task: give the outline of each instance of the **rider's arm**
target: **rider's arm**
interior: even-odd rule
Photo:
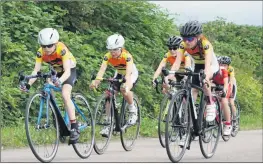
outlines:
[[[230,78],[230,82],[231,86],[234,84],[235,80],[234,68],[230,66],[230,68],[228,70]]]
[[[34,69],[31,75],[36,75],[38,71],[40,71],[42,63],[42,57],[40,52],[37,52],[37,55]],[[29,80],[28,83],[30,86],[37,80],[37,78],[33,78]]]
[[[192,69],[192,63],[190,55],[187,53],[184,54],[185,58],[185,64],[184,68],[190,68],[191,67]]]
[[[172,66],[171,69],[171,71],[175,71],[179,70],[181,63],[183,55],[185,52],[185,45],[183,41],[180,45],[178,50],[177,51],[177,55],[176,60]]]
[[[72,61],[68,60],[64,60],[63,63],[64,72],[60,78],[59,79],[60,82],[62,83],[67,80],[70,76],[71,72],[71,66],[70,62]]]
[[[102,78],[107,68],[107,64],[103,62],[101,65],[101,66],[98,73],[97,74],[96,79],[98,79]]]
[[[209,75],[211,72],[211,66],[213,51],[212,45],[208,42],[202,43],[203,45],[204,52],[205,62],[205,70],[204,70],[206,75]]]
[[[126,59],[126,76],[125,74],[126,84],[128,82],[129,83],[133,82],[131,81],[131,77],[133,66],[133,60],[131,55],[129,53]]]
[[[153,79],[154,80],[159,76],[162,70],[162,68],[166,66],[166,62],[165,58],[164,58],[159,65],[157,69],[154,74]]]
[[[175,71],[179,70],[181,64],[183,53],[179,51],[178,51],[177,55],[176,60],[172,66],[171,69],[171,71]]]
[[[229,82],[228,77],[228,71],[224,69],[222,69],[222,73],[224,84],[224,91],[227,91]]]

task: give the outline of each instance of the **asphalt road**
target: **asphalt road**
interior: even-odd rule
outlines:
[[[135,147],[132,151],[128,152],[123,149],[120,141],[111,141],[107,151],[102,155],[97,155],[94,150],[92,154],[88,159],[82,159],[78,157],[71,146],[64,145],[60,145],[56,156],[52,162],[159,162],[171,162],[169,159],[165,148],[162,148],[159,142],[158,138],[139,138],[136,143]],[[220,139],[217,149],[216,153],[211,159],[205,159],[201,153],[198,141],[192,142],[190,150],[187,150],[181,162],[263,162],[262,151],[262,130],[255,130],[251,131],[240,131],[236,137],[230,139],[227,143]],[[38,162],[38,161],[33,154],[29,148],[24,148],[20,149],[10,149],[1,151],[1,162]]]

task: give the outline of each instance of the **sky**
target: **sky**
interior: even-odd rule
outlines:
[[[176,20],[177,24],[183,24],[190,20],[197,20],[203,22],[215,20],[217,16],[225,18],[227,22],[232,22],[239,25],[245,25],[245,24],[249,25],[262,26],[262,10],[263,6],[262,1],[151,1],[151,2],[159,5],[163,8],[168,10],[171,13],[179,14]]]

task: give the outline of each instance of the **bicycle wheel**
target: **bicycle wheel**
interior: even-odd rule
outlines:
[[[77,120],[80,132],[80,137],[77,143],[72,145],[74,146],[73,147],[78,156],[84,159],[89,157],[91,154],[93,147],[94,143],[95,131],[95,127],[92,113],[89,105],[88,102],[82,94],[78,93],[72,96],[72,99],[75,106],[76,112],[75,111],[76,120]]]
[[[126,128],[123,132],[122,129],[120,133],[121,137],[121,142],[123,147],[126,151],[130,151],[134,148],[136,140],[139,134],[141,119],[141,113],[139,105],[138,98],[134,93],[133,95],[133,99],[135,107],[136,105],[137,110],[137,114],[138,118],[135,124]],[[120,124],[122,128],[127,122],[129,111],[128,107],[128,103],[126,103],[125,106],[124,113],[121,113],[121,117]]]
[[[201,133],[199,136],[199,142],[200,148],[202,153],[205,158],[211,158],[215,153],[221,134],[221,120],[222,114],[220,108],[220,104],[218,98],[215,96],[213,96],[214,101],[216,105],[216,117],[213,121],[209,122],[206,121],[205,116],[206,99],[204,99],[204,101],[202,105],[199,107],[203,107],[199,109],[200,114],[199,115],[199,124],[201,129]]]
[[[161,103],[160,108],[158,122],[158,135],[160,143],[163,148],[165,148],[165,128],[166,116],[167,114],[170,101],[169,99],[170,95],[166,94],[165,95]]]
[[[237,125],[233,126],[231,134],[232,137],[235,137],[237,134],[239,130],[240,124],[240,107],[237,99],[235,100],[236,114],[236,124]]]
[[[104,94],[100,97],[100,98],[97,104],[95,114],[96,118],[95,119],[95,136],[94,149],[97,154],[103,154],[106,150],[109,144],[112,134],[114,122],[113,117],[114,119],[114,112],[113,107],[112,100],[108,95]],[[108,127],[109,129],[109,133],[108,131],[107,137],[100,134],[101,130],[105,127]],[[106,111],[106,105],[108,110],[109,108],[110,110],[111,111]]]
[[[56,113],[54,108],[51,102],[46,99],[47,97],[43,96],[42,93],[34,93],[29,99],[26,106],[25,116],[25,120],[26,136],[31,150],[37,159],[42,162],[51,162],[54,158],[57,152],[59,143],[59,127]]]
[[[165,143],[166,149],[169,159],[173,162],[179,162],[182,158],[184,154],[189,143],[190,136],[191,114],[189,111],[190,110],[187,96],[186,91],[187,90],[180,90],[173,96],[171,101],[170,102],[168,111],[166,119],[165,132]]]

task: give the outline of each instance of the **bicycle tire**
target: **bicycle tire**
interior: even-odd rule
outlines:
[[[88,102],[85,97],[81,94],[79,93],[75,93],[77,94],[71,94],[73,95],[72,98],[74,102],[75,108],[78,107],[78,110],[76,110],[76,116],[79,126],[81,126],[80,133],[80,137],[77,143],[72,145],[75,151],[78,156],[84,159],[88,158],[91,154],[93,149],[95,136],[95,127],[93,117],[93,113],[92,113]],[[82,126],[84,126],[83,131],[85,131],[86,132],[82,132]],[[85,149],[82,151],[80,150],[81,148],[82,147]],[[83,146],[79,146],[83,144],[85,145]],[[86,138],[83,137],[86,136]]]
[[[112,135],[114,122],[114,113],[112,101],[112,98],[110,98],[110,105],[111,109],[110,110],[111,114],[110,118],[110,122],[109,129],[110,127],[109,133],[107,139],[106,137],[102,137],[99,133],[99,132],[101,129],[97,127],[100,127],[100,125],[104,125],[105,124],[101,123],[103,115],[102,114],[104,113],[105,109],[104,109],[101,111],[100,109],[99,111],[100,105],[105,105],[102,103],[105,103],[108,98],[108,96],[105,92],[99,99],[97,105],[96,104],[95,117],[95,137],[94,148],[95,152],[99,155],[103,154],[107,149]],[[103,145],[100,149],[98,140],[101,136],[102,141],[103,140],[105,139],[105,143],[100,145]]]
[[[199,136],[199,142],[200,148],[202,153],[205,158],[210,158],[215,154],[216,150],[219,140],[219,139],[221,135],[221,128],[222,114],[220,108],[220,104],[217,96],[213,96],[214,101],[216,104],[216,119],[215,117],[214,121],[210,121],[212,122],[218,127],[216,132],[211,131],[211,138],[208,143],[203,141],[204,139],[203,137],[205,136],[204,127],[205,129],[204,124],[205,126],[207,125],[203,123],[207,123],[204,117],[206,100],[204,98],[204,102],[199,110],[199,121],[198,119],[200,130],[201,130],[201,134]],[[206,145],[204,144],[210,144],[213,138],[215,138],[215,143],[213,149],[211,147],[212,151],[210,153],[206,152],[205,149]],[[208,129],[210,129],[209,127]]]
[[[47,106],[46,105],[46,97],[41,94],[43,93],[39,92],[34,94],[28,99],[25,113],[25,123],[26,135],[30,148],[32,152],[39,161],[44,162],[51,162],[54,158],[56,155],[58,149],[59,143],[59,126],[57,116],[54,108],[51,102],[49,101],[48,107],[50,107],[47,109],[51,109],[52,115],[52,121],[50,120],[48,120],[51,126],[52,124],[56,130],[56,133],[55,142],[50,143],[56,144],[53,147],[52,145],[53,150],[51,154],[49,152],[48,155],[50,156],[47,156],[41,157],[40,152],[39,154],[37,150],[34,146],[35,141],[32,141],[32,138],[36,137],[34,135],[30,137],[30,130],[31,130],[29,121],[36,119],[38,119],[35,117],[29,116],[32,112],[36,111],[36,107],[39,106],[39,103],[35,104],[32,104],[34,100],[38,97],[43,101],[45,102],[43,107]],[[34,127],[35,125],[34,130],[39,130],[39,132],[46,130],[51,128],[52,127],[45,126],[46,124],[43,125],[46,127],[40,129],[36,129],[36,120],[35,120]],[[50,135],[45,134],[45,135],[42,134],[41,140],[41,144],[45,139],[49,138]],[[30,107],[33,106],[33,111],[30,111]],[[41,113],[38,110],[37,114]],[[44,117],[39,117],[42,119],[44,119]],[[47,144],[42,144],[44,145],[46,145]],[[35,138],[38,139],[40,138]]]
[[[165,148],[165,123],[166,119],[165,116],[164,111],[167,105],[169,99],[167,98],[171,97],[167,94],[166,93],[161,103],[160,108],[158,120],[158,135],[159,141],[162,147]]]
[[[185,153],[187,147],[189,143],[190,135],[191,115],[187,96],[186,91],[185,89],[178,91],[172,98],[169,105],[168,114],[166,118],[165,133],[165,146],[167,154],[169,158],[172,162],[179,162],[182,158]],[[181,146],[177,145],[179,149],[180,147],[181,149],[181,151],[178,156],[174,156],[170,148],[170,143],[175,142],[173,141],[172,140],[173,136],[172,135],[169,131],[169,126],[170,120],[173,120],[171,121],[179,124],[180,123],[181,125],[181,121],[178,123],[178,119],[177,115],[179,115],[180,108],[183,101],[183,97],[187,98],[186,99],[186,109],[183,111],[188,112],[187,119],[189,120],[185,121],[185,120],[183,121],[187,123],[186,128],[185,126],[187,133],[186,131],[179,128],[179,134],[174,137],[180,139],[179,142],[181,141],[182,137],[182,136],[186,135],[185,137],[184,146]],[[175,98],[179,97],[179,99],[181,94],[182,99],[178,101],[176,100],[179,100]],[[178,108],[174,106],[179,106],[179,110],[177,110]],[[174,131],[174,130],[175,129],[171,130]],[[175,114],[175,118],[174,116]]]
[[[139,105],[138,97],[134,94],[133,95],[133,100],[135,105],[137,109],[137,115],[138,117],[135,125],[133,125],[127,128],[123,131],[120,132],[121,142],[124,149],[124,150],[129,151],[131,151],[134,147],[139,134],[141,121],[141,113]],[[127,121],[128,116],[124,115],[127,114],[129,112],[128,105],[127,103],[126,103],[124,111],[125,112],[121,114],[121,119],[120,121],[121,127],[125,125]],[[135,136],[133,136],[132,140],[130,145],[127,145],[125,141],[127,141],[126,134],[130,131],[135,132]],[[132,131],[131,129],[132,127]],[[134,128],[136,129],[133,129]]]
[[[236,111],[236,123],[237,127],[235,130],[234,127],[231,133],[231,136],[234,137],[238,134],[240,126],[240,115],[241,117],[240,110],[240,106],[237,99],[235,99],[234,103],[235,101]]]

